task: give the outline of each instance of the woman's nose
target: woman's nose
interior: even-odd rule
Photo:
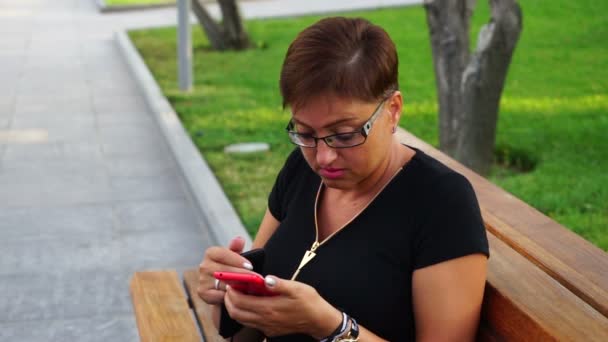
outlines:
[[[321,140],[317,142],[316,151],[316,158],[317,164],[321,167],[325,167],[331,164],[335,160],[337,153],[335,149],[328,146],[325,141]]]

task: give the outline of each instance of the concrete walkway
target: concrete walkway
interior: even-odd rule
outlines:
[[[138,338],[128,290],[128,281],[133,271],[154,268],[185,268],[198,265],[206,247],[211,244],[211,238],[198,213],[172,156],[113,40],[113,31],[123,26],[124,15],[117,18],[102,17],[91,0],[0,0],[0,341],[134,341]]]
[[[126,27],[142,27],[175,24],[175,9],[100,15],[93,0],[0,0],[0,341],[134,341],[138,339],[128,291],[128,279],[135,270],[154,268],[176,268],[180,270],[197,265],[205,249],[214,242],[166,143],[113,40],[113,32]],[[392,0],[378,1],[308,1],[275,0],[243,3],[244,17],[279,16],[417,2]]]

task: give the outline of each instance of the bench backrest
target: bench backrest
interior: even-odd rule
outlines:
[[[479,340],[565,340],[608,341],[608,254],[543,214],[406,131],[400,129],[398,133],[402,142],[420,149],[467,177],[472,184],[478,197],[491,248],[491,254],[479,336]]]

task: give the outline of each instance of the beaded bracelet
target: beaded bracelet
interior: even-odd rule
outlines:
[[[358,325],[355,319],[349,316],[344,312],[342,312],[342,320],[341,324],[337,327],[335,331],[331,333],[328,337],[321,339],[320,342],[336,342],[340,341],[347,342],[353,342],[358,341],[359,329]]]
[[[336,337],[341,335],[345,333],[347,326],[349,316],[344,312],[342,312],[342,320],[339,326],[328,336],[320,340],[320,342],[333,342]]]
[[[351,317],[350,316],[351,325],[350,330],[346,336],[337,338],[336,341],[345,342],[356,342],[358,341],[359,333],[359,327],[355,319]]]

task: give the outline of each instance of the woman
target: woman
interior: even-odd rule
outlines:
[[[475,338],[485,282],[488,245],[475,194],[466,179],[417,149],[402,145],[394,134],[402,112],[403,98],[398,89],[398,62],[395,46],[385,31],[363,19],[329,18],[320,21],[300,33],[289,48],[281,72],[280,87],[284,105],[293,112],[287,128],[290,141],[299,146],[292,152],[278,176],[269,198],[268,207],[253,245],[266,251],[263,273],[267,275],[266,286],[279,295],[272,297],[248,296],[213,279],[213,271],[251,272],[251,265],[239,254],[243,247],[243,239],[235,239],[228,248],[215,247],[208,249],[200,268],[199,294],[206,302],[217,305],[216,314],[223,303],[226,313],[245,327],[232,337],[236,341],[255,341],[268,337],[268,341],[412,341],[469,341]]]

